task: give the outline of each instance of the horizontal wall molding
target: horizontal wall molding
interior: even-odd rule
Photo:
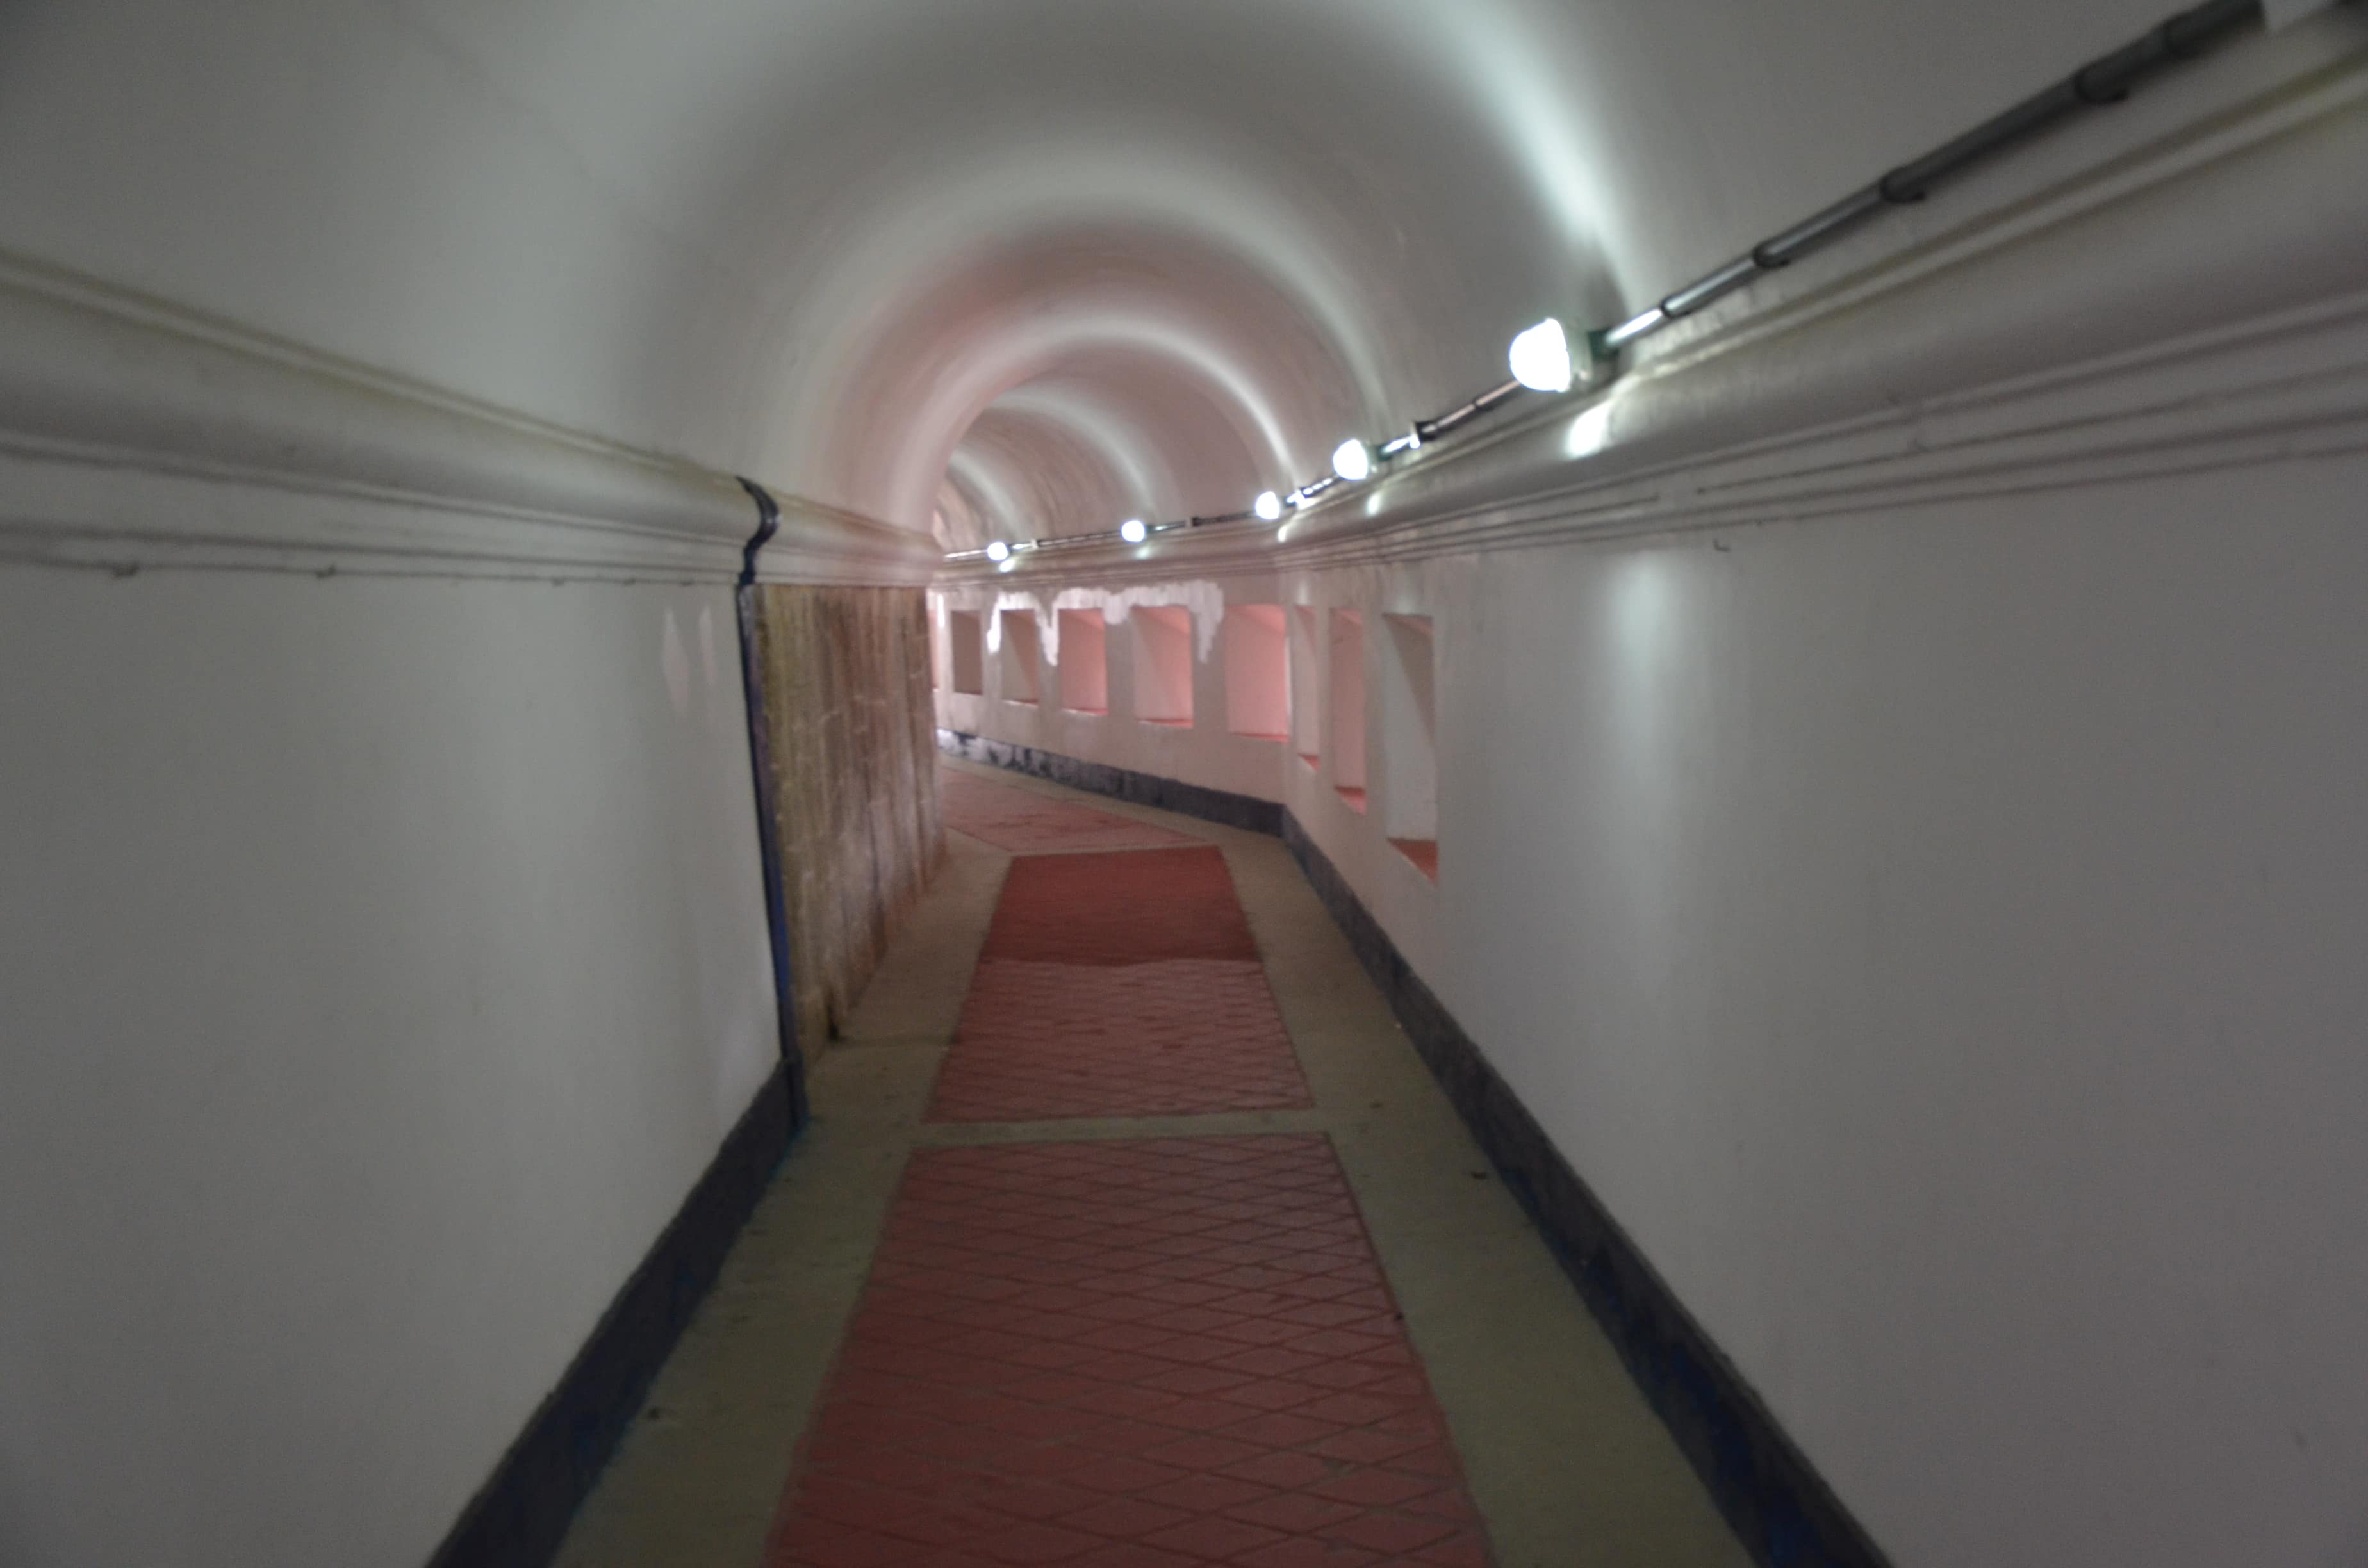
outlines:
[[[1413,971],[1386,932],[1288,809],[1137,772],[940,730],[940,744],[951,753],[1094,792],[1280,836],[1476,1142],[1540,1230],[1652,1407],[1672,1434],[1738,1538],[1763,1568],[1888,1568],[1888,1561],[1789,1437],[1748,1382],[1703,1330],[1446,1007]],[[1256,820],[1235,820],[1236,801],[1265,808]]]
[[[574,1517],[642,1407],[647,1391],[717,1278],[731,1249],[780,1166],[797,1129],[798,1113],[787,1063],[777,1066],[640,1267],[618,1293],[595,1331],[430,1561],[429,1568],[537,1568],[555,1556]]]
[[[757,520],[754,505],[734,477],[524,417],[19,258],[0,257],[0,561],[118,571],[196,569],[476,577],[731,582]],[[884,585],[927,583],[939,553],[922,535],[788,497],[779,532],[759,562],[766,580]]]
[[[2123,483],[2368,450],[2368,12],[2353,6],[2277,39],[2251,40],[2221,51],[2174,90],[2142,96],[2081,137],[2069,135],[1835,249],[1830,258],[1778,273],[1663,335],[1599,397],[1526,401],[1501,422],[1438,444],[1373,484],[1338,492],[1274,530],[1203,531],[1019,555],[1007,580],[1104,585],[1233,568],[1300,570],[1891,511],[1961,500]],[[947,584],[996,575],[967,562],[940,574]]]

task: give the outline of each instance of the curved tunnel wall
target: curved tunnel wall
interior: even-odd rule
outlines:
[[[0,383],[13,820],[9,1004],[40,1069],[9,1096],[8,1193],[34,1194],[127,1127],[147,1162],[93,1179],[78,1229],[12,1209],[10,1256],[37,1260],[10,1319],[0,1556],[40,1562],[420,1562],[446,1530],[759,1081],[769,1024],[743,742],[699,628],[727,620],[746,472],[785,497],[780,580],[909,588],[939,547],[1103,530],[1127,513],[1224,513],[1498,380],[1508,335],[1544,314],[1604,323],[2157,19],[2159,0],[1968,6],[1858,0],[1747,14],[1723,4],[1020,4],[708,1],[658,8],[31,0],[0,14]],[[1013,713],[947,693],[951,722],[1291,802],[1880,1540],[1904,1562],[2340,1560],[2368,1439],[2328,1390],[2359,1381],[2335,1311],[2360,1299],[2349,1143],[2313,1119],[2360,1096],[2340,1055],[2362,1014],[2319,939],[2358,923],[2355,835],[2333,789],[2361,744],[2327,673],[2359,663],[2342,566],[2358,244],[2357,10],[2301,26],[1964,192],[1639,356],[1610,411],[1523,416],[1242,558],[1151,555],[946,588],[953,602],[1044,608],[1126,598],[1192,610],[1205,715],[1225,601],[1431,616],[1439,650],[1440,881],[1431,888],[1271,742],[1121,721]],[[2046,835],[2112,802],[2113,863],[2067,863]],[[2283,890],[2205,955],[2249,864]],[[2206,1283],[2179,1271],[2202,1240],[2250,1261]],[[1884,312],[1918,277],[1949,284],[1948,309]],[[2238,479],[2177,479],[2206,444]],[[256,1325],[336,1324],[292,1350]],[[1901,775],[1907,737],[1955,773]],[[2226,1083],[2232,1033],[2267,1065]],[[167,955],[127,986],[123,949]]]

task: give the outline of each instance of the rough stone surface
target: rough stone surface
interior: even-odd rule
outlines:
[[[899,925],[919,897],[943,855],[926,600],[922,590],[770,585],[762,588],[761,659],[772,748],[800,1038],[810,1048],[838,1034]]]

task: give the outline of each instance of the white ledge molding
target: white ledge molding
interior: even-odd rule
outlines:
[[[2256,96],[2194,120],[2195,105],[2165,104],[2146,144],[2086,166],[2072,147],[2005,199],[1968,199],[1953,228],[1931,229],[1942,205],[1840,253],[1840,270],[1786,272],[1674,332],[1600,396],[1552,400],[1425,452],[1378,483],[1327,498],[1271,531],[1022,553],[1009,577],[1025,583],[1122,584],[1217,570],[1298,570],[1899,509],[1924,503],[2142,479],[2368,449],[2368,24],[2321,38],[2294,74],[2250,84]],[[994,569],[971,562],[940,569],[941,583],[992,580]],[[2253,68],[2266,78],[2294,61],[2262,60]]]
[[[0,262],[0,560],[128,574],[154,568],[567,580],[732,581],[758,519],[755,504],[734,478],[480,404],[17,258]],[[778,494],[781,528],[759,559],[764,581],[894,585],[927,582],[939,553],[921,535]]]

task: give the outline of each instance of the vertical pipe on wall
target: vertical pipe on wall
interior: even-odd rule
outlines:
[[[791,1130],[803,1127],[809,1115],[804,1064],[797,1030],[797,1015],[781,857],[776,812],[780,792],[773,765],[761,655],[761,592],[756,581],[756,556],[779,529],[780,509],[768,492],[745,477],[739,482],[758,508],[758,526],[744,549],[743,567],[735,585],[735,604],[769,949],[772,960],[780,1047],[790,1099]]]

